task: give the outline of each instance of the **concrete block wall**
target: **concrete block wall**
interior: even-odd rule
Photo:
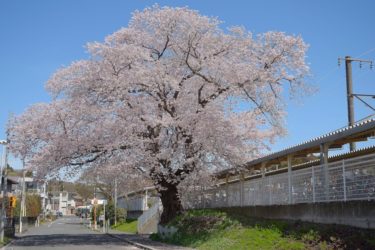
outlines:
[[[220,210],[233,212],[254,217],[277,219],[298,220],[318,223],[331,224],[340,224],[363,228],[370,228],[375,229],[375,201],[355,201],[339,202],[319,203],[284,205],[262,206],[234,207],[224,208],[220,208]]]

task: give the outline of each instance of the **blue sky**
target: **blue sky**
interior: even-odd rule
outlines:
[[[188,6],[199,11],[204,15],[215,16],[224,21],[223,27],[235,25],[242,25],[255,34],[273,30],[299,35],[310,45],[307,60],[311,68],[312,78],[308,81],[320,89],[317,93],[300,101],[288,101],[288,115],[286,123],[289,134],[274,145],[271,151],[276,151],[341,127],[345,126],[347,122],[346,92],[345,85],[345,66],[337,66],[337,58],[347,55],[375,60],[375,31],[372,27],[375,23],[375,1],[368,0],[354,1],[325,0],[307,1],[298,0],[240,1],[167,1],[71,0],[52,1],[44,0],[23,1],[17,0],[1,0],[0,6],[0,139],[5,137],[6,122],[10,113],[20,114],[29,106],[35,103],[48,101],[49,97],[44,89],[44,85],[49,76],[59,68],[72,62],[87,57],[84,46],[87,42],[102,41],[104,37],[127,25],[132,12],[157,3],[162,6]],[[375,93],[375,70],[370,70],[366,64],[360,70],[358,64],[353,65],[354,93]],[[355,107],[357,120],[374,113],[357,101]],[[375,105],[375,100],[369,101]]]

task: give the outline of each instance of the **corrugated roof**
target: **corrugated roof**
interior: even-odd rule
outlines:
[[[328,161],[329,163],[334,162],[336,162],[346,158],[347,157],[354,157],[358,154],[369,154],[374,152],[375,150],[375,145],[373,146],[366,147],[349,152],[338,154],[328,157]],[[310,167],[313,165],[318,165],[320,164],[320,160],[314,160],[303,163],[297,164],[292,166],[292,169],[300,169]],[[267,172],[266,175],[272,175],[287,171],[286,167],[281,169],[275,170],[274,170]],[[261,174],[257,173],[249,176],[245,176],[245,180],[251,178],[260,178]],[[239,176],[235,178],[230,180],[229,183],[233,183],[241,181],[240,180]],[[220,182],[222,183],[218,183],[218,185],[223,185],[227,183],[225,182]]]
[[[375,129],[375,119],[371,119],[365,121],[354,124],[354,125],[342,128],[326,134],[298,144],[296,145],[274,153],[269,154],[265,156],[252,161],[246,164],[253,165],[258,163],[276,158],[301,151],[313,147],[318,147],[322,144],[335,141],[358,133],[364,132],[368,130]]]
[[[321,144],[330,143],[347,138],[351,137],[357,134],[360,134],[364,132],[374,130],[375,128],[375,118],[361,121],[351,126],[344,127],[333,131],[329,133],[314,138],[284,149],[280,151],[272,153],[251,161],[244,165],[248,168],[260,164],[260,163],[286,157],[286,156],[291,154],[295,154],[302,151],[314,148],[320,147]],[[227,169],[216,174],[221,175],[229,173],[233,171],[233,169]]]

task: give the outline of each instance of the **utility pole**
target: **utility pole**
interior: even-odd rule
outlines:
[[[4,234],[5,224],[6,212],[5,207],[6,203],[5,202],[7,191],[7,175],[6,177],[7,171],[7,162],[8,154],[7,147],[8,141],[0,141],[0,144],[4,145],[3,150],[3,167],[1,170],[1,178],[2,196],[2,200],[0,228],[0,241],[3,242],[4,242]],[[2,181],[3,177],[4,177],[4,180],[5,181]],[[4,172],[4,176],[3,175],[3,170]]]
[[[7,186],[7,174],[8,156],[8,151],[6,146],[5,158],[4,163],[4,178],[3,191],[2,210],[2,225],[3,225],[1,233],[1,242],[5,241],[4,240],[4,229],[7,216],[6,209],[6,199],[8,199]]]
[[[106,200],[103,200],[103,208],[104,206],[103,210],[104,208],[103,221],[103,231],[105,234],[106,230]]]
[[[345,58],[338,58],[338,63],[340,67],[341,60],[345,60],[346,76],[347,98],[348,120],[348,125],[350,126],[354,125],[355,121],[354,108],[354,97],[355,97],[359,98],[363,103],[363,100],[358,97],[356,96],[358,95],[353,94],[353,90],[352,69],[352,62],[354,61],[359,62],[361,68],[363,62],[364,63],[368,63],[370,64],[370,68],[372,68],[372,62],[371,60],[367,60],[352,58],[349,56],[345,56]],[[356,148],[355,142],[351,142],[350,145],[350,151],[354,151]]]
[[[47,180],[45,180],[43,186],[43,205],[42,203],[43,209],[43,219],[47,218],[46,217],[46,213],[47,199],[48,195],[47,197],[47,190],[46,192],[47,186]]]
[[[94,197],[93,201],[94,205],[94,210],[93,214],[94,218],[94,227],[95,231],[97,229],[97,225],[96,212],[96,208],[98,201],[97,203],[96,194],[96,184],[95,182],[94,191]]]
[[[115,213],[114,224],[116,227],[117,223],[117,178],[115,178],[114,196],[114,215]]]
[[[23,177],[22,184],[21,201],[20,209],[19,224],[19,233],[23,233],[22,232],[23,227],[22,229],[23,224],[22,221],[22,217],[25,216],[25,205],[26,195],[25,190],[26,192],[25,177],[26,172],[25,169],[25,161],[24,159],[22,160],[23,166]]]

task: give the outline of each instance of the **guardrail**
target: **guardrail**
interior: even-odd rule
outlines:
[[[288,173],[284,173],[255,178],[250,180],[234,182],[211,188],[206,190],[191,191],[185,199],[184,208],[205,208],[216,207],[249,206],[280,205],[288,204],[307,203],[339,201],[362,200],[375,200],[375,154],[367,155],[330,163],[325,165],[320,165],[298,170],[293,170],[291,174],[291,188],[289,188]]]

